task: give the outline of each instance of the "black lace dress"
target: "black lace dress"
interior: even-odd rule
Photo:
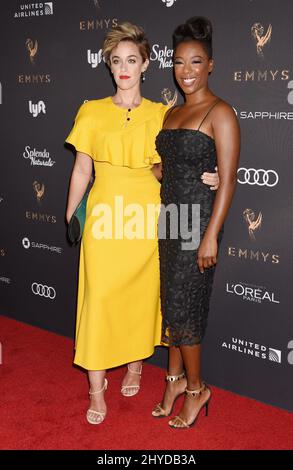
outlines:
[[[200,240],[203,237],[211,216],[215,193],[200,180],[203,172],[213,172],[216,165],[216,152],[214,140],[199,130],[185,129],[162,129],[156,138],[156,145],[163,164],[163,176],[161,188],[161,198],[163,207],[173,203],[178,209],[177,219],[179,236],[176,240],[174,233],[174,205],[172,215],[168,215],[168,211],[161,211],[159,222],[159,240],[161,291],[161,302],[163,319],[162,342],[170,346],[191,345],[200,344],[206,329],[209,306],[215,267],[207,269],[201,274],[197,265],[197,247],[190,244],[186,250],[186,236],[183,227],[184,221],[180,220],[180,207],[188,207],[188,230],[192,231],[192,204],[200,205]],[[164,221],[167,221],[164,235]],[[171,219],[173,229],[171,230]]]

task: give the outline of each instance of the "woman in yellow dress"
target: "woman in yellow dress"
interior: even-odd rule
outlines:
[[[103,53],[117,86],[116,94],[112,97],[87,102],[79,108],[73,128],[66,141],[75,147],[77,154],[71,178],[66,216],[68,222],[84,194],[89,183],[94,165],[95,179],[87,200],[86,219],[80,249],[79,278],[74,363],[88,370],[90,386],[90,406],[87,412],[87,421],[92,424],[99,424],[105,419],[107,409],[103,393],[107,388],[106,369],[128,363],[128,368],[122,383],[121,392],[124,396],[133,396],[138,392],[143,359],[152,355],[155,347],[161,343],[161,320],[159,290],[159,261],[156,228],[158,209],[160,205],[160,169],[158,164],[160,160],[155,147],[155,138],[161,128],[167,106],[141,97],[140,89],[141,78],[149,65],[150,47],[142,29],[129,23],[123,23],[108,33],[103,46]],[[217,177],[207,175],[206,182],[211,185],[217,183]]]

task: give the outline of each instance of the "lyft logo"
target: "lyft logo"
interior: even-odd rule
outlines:
[[[87,59],[88,63],[93,67],[91,68],[96,68],[103,60],[102,49],[100,49],[97,53],[95,52],[91,52],[91,51],[89,48],[87,51]]]
[[[29,112],[34,116],[32,117],[36,117],[41,113],[47,114],[46,113],[46,107],[44,101],[39,101],[39,102],[35,104],[34,105],[30,99],[29,104]]]

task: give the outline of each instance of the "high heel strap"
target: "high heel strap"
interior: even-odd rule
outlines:
[[[186,389],[185,392],[186,395],[194,397],[199,396],[201,395],[203,391],[204,391],[208,388],[206,384],[207,383],[202,382],[202,386],[199,389],[195,390],[190,390]]]
[[[167,375],[166,377],[166,381],[171,382],[178,381],[185,377],[185,373],[183,371],[181,374],[177,375]]]
[[[93,395],[103,392],[105,390],[107,390],[108,384],[108,382],[106,378],[105,377],[103,386],[100,390],[93,392],[89,391],[89,395]]]

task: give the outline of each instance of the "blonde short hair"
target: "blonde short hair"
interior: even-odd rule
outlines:
[[[143,29],[142,28],[128,22],[121,23],[115,28],[109,31],[103,43],[102,50],[104,58],[109,66],[110,60],[110,56],[114,48],[122,41],[130,41],[137,45],[144,62],[150,58],[150,45]]]

